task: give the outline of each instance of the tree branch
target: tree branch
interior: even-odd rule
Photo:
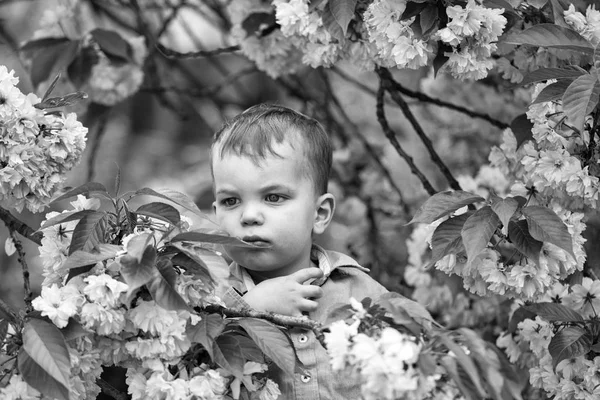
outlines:
[[[399,82],[393,81],[394,87],[400,92],[405,95],[419,100],[420,102],[429,103],[456,111],[460,112],[473,118],[477,118],[482,119],[501,129],[507,129],[510,125],[493,118],[487,114],[477,112],[455,104],[431,97],[423,93],[413,91],[402,86]],[[376,96],[376,91],[363,83],[341,71],[339,68],[333,67],[332,70],[345,80],[350,82],[359,88],[366,92]]]
[[[93,179],[95,171],[95,165],[96,157],[100,147],[100,143],[103,136],[106,130],[107,123],[109,118],[109,113],[110,109],[107,107],[99,105],[96,106],[101,108],[93,114],[99,114],[97,125],[96,133],[93,141],[88,162],[88,168],[87,181],[91,182]]]
[[[33,295],[31,290],[30,281],[30,275],[25,257],[26,257],[22,244],[17,238],[16,231],[10,229],[10,235],[14,243],[18,256],[18,262],[22,265],[23,279],[24,291],[25,293],[24,300],[27,312],[31,312],[33,310],[32,305],[32,301]]]
[[[35,231],[34,229],[30,227],[26,224],[15,217],[7,210],[0,206],[0,219],[3,221],[10,231],[14,231],[17,232],[24,237],[41,246],[41,241],[43,237],[43,233]]]
[[[403,113],[415,130],[417,134],[425,146],[429,153],[431,158],[441,171],[446,178],[452,189],[457,190],[461,189],[460,185],[453,176],[449,169],[436,152],[430,139],[426,134],[414,115],[398,91],[395,90],[394,81],[389,71],[384,68],[379,68],[377,71],[381,81],[381,86],[390,93],[392,98],[400,107]]]
[[[240,50],[240,46],[236,45],[212,50],[201,50],[193,52],[182,53],[168,48],[159,43],[156,43],[156,47],[159,52],[166,58],[173,59],[186,59],[207,57],[211,57],[222,54],[227,53],[231,53]]]
[[[384,98],[385,90],[382,82],[377,93],[377,118],[386,136],[401,157],[406,161],[410,168],[412,173],[416,175],[419,178],[429,195],[433,195],[437,192],[427,178],[418,168],[414,162],[412,157],[405,152],[398,141],[395,133],[390,127],[385,116],[384,105]]]

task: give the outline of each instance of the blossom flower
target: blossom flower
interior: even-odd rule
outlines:
[[[33,388],[29,385],[22,379],[21,375],[15,374],[11,376],[10,380],[6,386],[0,389],[0,397],[4,400],[38,400],[42,398],[42,395],[37,390]]]
[[[52,285],[42,287],[41,295],[32,300],[32,306],[37,310],[41,312],[43,316],[47,316],[57,327],[62,328],[67,326],[69,318],[74,317],[85,300],[79,290],[72,285],[68,285],[61,287],[55,284]]]
[[[332,368],[334,371],[343,369],[344,368],[351,344],[350,340],[358,333],[358,326],[361,320],[357,319],[354,323],[349,325],[344,321],[336,321],[331,324],[329,328],[329,332],[325,334],[325,341],[327,345],[327,351],[329,355]]]
[[[570,307],[586,316],[596,315],[600,310],[600,281],[594,280],[585,276],[580,284],[571,285],[571,292],[565,299],[565,301]]]
[[[106,274],[99,275],[91,275],[83,279],[87,284],[83,291],[91,302],[95,302],[107,308],[115,308],[118,304],[120,295],[128,290],[129,285],[114,279],[110,276]]]
[[[125,327],[125,311],[120,309],[107,308],[97,303],[86,303],[83,306],[79,315],[81,321],[87,329],[91,330],[100,335],[104,335],[119,334]]]

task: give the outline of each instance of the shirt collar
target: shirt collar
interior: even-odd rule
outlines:
[[[311,258],[323,272],[323,277],[306,282],[306,284],[312,284],[320,286],[327,280],[333,271],[340,267],[345,266],[355,267],[365,272],[369,272],[369,269],[361,266],[353,259],[345,254],[333,251],[329,251],[324,249],[320,246],[313,244],[311,250]],[[235,262],[232,262],[230,268],[230,275],[234,278],[243,283],[246,290],[250,290],[256,286],[248,271]]]

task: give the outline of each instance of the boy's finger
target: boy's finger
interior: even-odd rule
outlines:
[[[319,268],[314,267],[310,268],[306,268],[296,272],[290,275],[292,279],[301,284],[310,279],[315,279],[319,278],[323,276],[323,272]]]
[[[316,301],[305,299],[303,299],[298,305],[299,310],[301,311],[312,312],[318,309],[318,304]]]
[[[303,297],[308,298],[321,298],[323,295],[323,291],[321,287],[310,285],[306,285],[302,287],[302,293]]]

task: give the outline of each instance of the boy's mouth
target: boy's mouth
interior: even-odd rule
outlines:
[[[258,247],[271,247],[272,245],[269,241],[261,237],[254,235],[250,236],[246,236],[242,238],[243,241],[249,243]]]

